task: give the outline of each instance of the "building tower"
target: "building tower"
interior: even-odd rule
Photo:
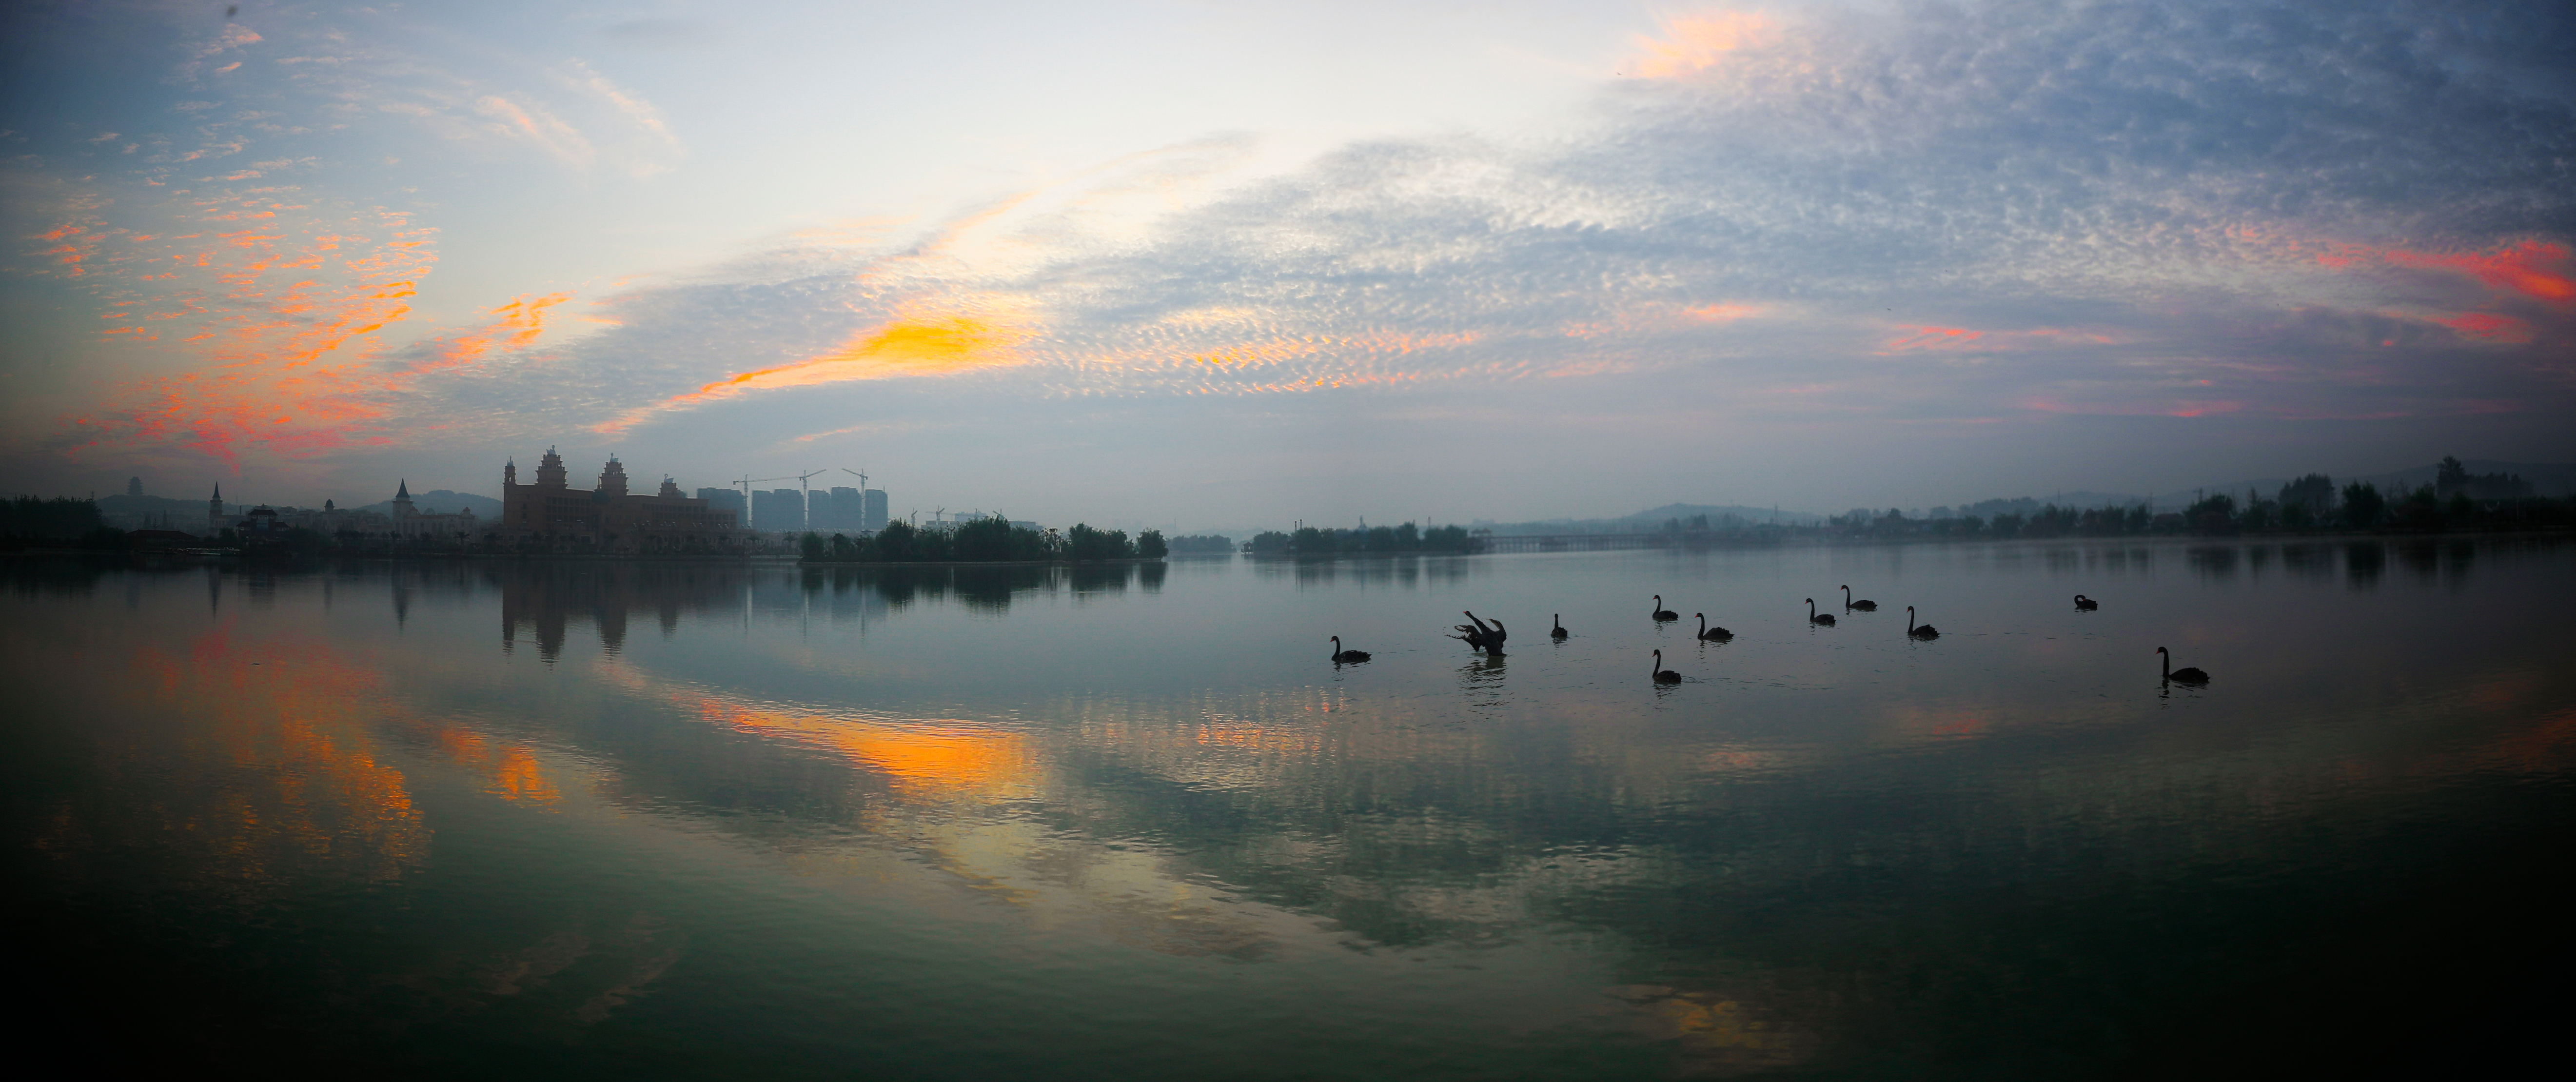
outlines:
[[[656,495],[663,498],[684,498],[682,491],[671,476],[666,475]]]
[[[406,520],[416,517],[417,511],[407,489],[407,479],[398,484],[398,491],[392,502],[392,517],[399,521]]]
[[[505,463],[505,469],[503,478],[505,491],[509,488],[514,487],[517,483],[516,476],[515,461],[513,457]]]
[[[208,520],[208,536],[213,537],[220,531],[224,505],[220,493],[219,483],[214,486],[213,493],[209,501]]]
[[[628,479],[621,463],[612,455],[601,472],[597,489],[597,499],[619,499],[628,495]]]
[[[537,473],[537,486],[556,489],[567,488],[567,474],[560,454],[551,446],[541,460]]]
[[[139,476],[130,476],[126,489],[126,494],[130,496],[143,496],[143,486]]]

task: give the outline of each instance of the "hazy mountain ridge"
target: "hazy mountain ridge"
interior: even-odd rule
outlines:
[[[415,509],[422,513],[453,513],[460,510],[470,510],[480,518],[499,520],[503,507],[501,500],[481,495],[440,489],[413,494],[412,498]],[[391,515],[393,502],[389,499],[350,510],[363,510]]]
[[[2275,499],[2280,489],[2297,478],[2284,476],[2241,480],[2186,489],[2178,489],[2147,496],[2086,491],[2053,494],[2046,497],[2026,496],[1985,500],[1953,507],[1955,514],[1991,517],[1997,513],[2031,513],[2046,505],[2077,509],[2134,505],[2149,501],[2156,509],[2179,511],[2207,495],[2225,494],[2242,501],[2249,489],[2265,499]],[[2532,483],[2537,495],[2554,497],[2576,495],[2576,464],[2534,463],[2471,459],[2462,462],[2469,475],[2512,474]],[[2369,475],[2330,475],[2337,488],[2357,482],[2372,484],[2384,493],[2409,492],[2434,483],[2440,464],[2432,464]]]

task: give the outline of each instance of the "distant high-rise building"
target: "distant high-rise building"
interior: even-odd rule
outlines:
[[[143,496],[143,486],[139,476],[130,476],[126,489],[126,494],[130,496]]]
[[[889,523],[887,491],[880,489],[868,489],[864,491],[860,529],[867,531],[881,530]]]
[[[862,494],[858,489],[847,487],[834,487],[829,490],[828,498],[823,494],[817,494],[816,501],[820,506],[814,509],[815,528],[838,531],[855,531],[863,529],[864,513]]]
[[[741,523],[747,520],[747,508],[741,491],[730,487],[714,488],[701,487],[695,490],[695,498],[705,501],[710,510],[723,510],[732,512],[734,522]]]
[[[798,489],[782,489],[754,493],[751,510],[752,528],[761,531],[802,531],[808,527],[804,496]]]

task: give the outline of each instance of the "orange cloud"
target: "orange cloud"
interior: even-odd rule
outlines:
[[[396,377],[373,364],[378,331],[409,316],[415,282],[435,264],[433,230],[413,228],[401,213],[309,214],[306,206],[274,202],[265,190],[179,204],[177,213],[200,221],[238,219],[246,213],[291,214],[255,229],[234,232],[162,230],[124,235],[126,242],[108,250],[92,279],[114,324],[103,335],[143,345],[162,338],[141,329],[149,321],[165,321],[191,370],[118,388],[123,406],[71,422],[56,443],[72,452],[105,443],[173,445],[233,463],[250,446],[292,457],[383,438],[369,431],[384,416],[384,395]],[[131,274],[138,263],[154,273]]]
[[[1683,313],[1690,318],[1703,322],[1728,322],[1760,315],[1766,310],[1764,306],[1739,304],[1709,304],[1684,309]]]
[[[1679,78],[1717,66],[1730,54],[1767,47],[1778,41],[1778,25],[1769,17],[1756,12],[1726,11],[1674,18],[1664,22],[1661,37],[1636,37],[1639,54],[1631,60],[1631,70],[1646,78]]]
[[[2489,253],[2431,254],[2391,248],[2382,254],[2387,262],[2401,266],[2453,271],[2474,277],[2492,289],[2515,291],[2535,299],[2560,304],[2576,301],[2576,279],[2572,279],[2564,268],[2570,253],[2565,245],[2530,240]]]
[[[469,364],[481,359],[496,342],[503,350],[515,350],[535,341],[543,332],[545,310],[570,299],[571,292],[559,292],[541,296],[523,295],[509,303],[489,310],[487,314],[496,318],[493,323],[471,334],[451,340],[437,353],[437,360],[415,367],[414,371],[426,371]]]
[[[795,363],[735,374],[595,427],[601,433],[621,432],[654,414],[686,408],[751,391],[876,379],[948,376],[986,368],[1027,363],[1019,348],[1032,334],[1014,320],[985,311],[935,313],[924,309],[859,332],[836,351]]]
[[[2526,344],[2533,339],[2532,327],[2526,321],[2509,316],[2483,312],[2471,312],[2435,321],[2466,337],[2513,344]]]
[[[1887,343],[1880,351],[1881,355],[1905,351],[1960,347],[1984,337],[1986,332],[1968,329],[1922,325],[1899,325],[1900,329],[1913,333],[1901,335]]]

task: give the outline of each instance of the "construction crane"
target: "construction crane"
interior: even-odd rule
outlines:
[[[754,528],[751,517],[752,500],[750,488],[751,484],[788,479],[787,477],[780,477],[753,479],[746,476],[728,484],[739,486],[743,492],[744,502],[744,529]]]
[[[800,485],[800,493],[810,511],[811,504],[810,499],[810,486],[807,481],[812,477],[829,471],[826,470],[816,470],[795,476]]]
[[[859,478],[861,483],[860,487],[863,492],[866,490],[868,482],[868,475],[864,473],[864,469],[855,471],[845,468],[841,468],[842,472],[850,473]]]

